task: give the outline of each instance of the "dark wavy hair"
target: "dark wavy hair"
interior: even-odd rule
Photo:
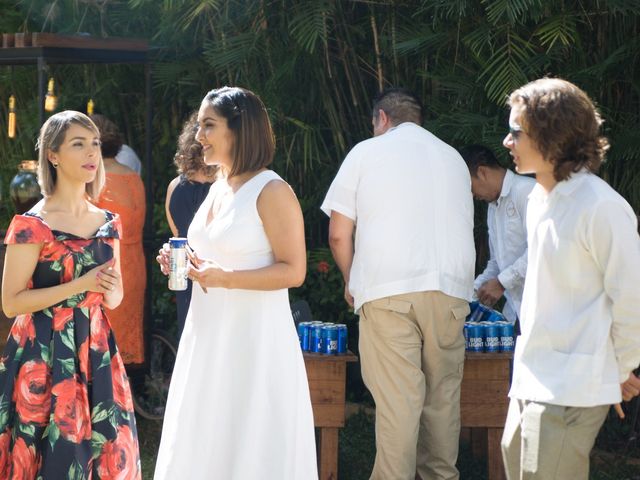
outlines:
[[[552,162],[554,166],[554,176],[557,181],[567,180],[573,172],[586,168],[595,174],[605,159],[609,145],[608,140],[599,133],[603,121],[594,104],[585,92],[570,82],[557,78],[543,78],[529,83],[516,90],[509,96],[508,103],[510,107],[521,105],[523,109],[521,120],[525,133],[529,135],[544,158]]]
[[[90,117],[100,131],[101,151],[103,158],[115,158],[118,153],[121,149],[124,142],[123,138],[116,124],[102,114],[94,114]]]
[[[233,165],[227,176],[232,177],[250,171],[257,171],[271,164],[275,153],[275,138],[266,108],[258,96],[252,92],[243,88],[226,86],[208,92],[202,101],[209,103],[216,113],[226,119],[228,128],[232,131],[234,138],[232,150]]]
[[[177,143],[177,150],[174,156],[174,163],[176,166],[179,174],[183,174],[187,179],[192,180],[196,173],[201,172],[207,177],[213,178],[217,171],[217,166],[208,166],[203,162],[202,146],[196,139],[196,135],[198,128],[197,116],[199,112],[195,111],[188,118],[184,124]]]

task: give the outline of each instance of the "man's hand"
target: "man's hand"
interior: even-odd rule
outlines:
[[[503,295],[505,290],[504,288],[497,278],[493,278],[485,282],[477,291],[477,296],[481,303],[485,305],[490,307],[494,305]]]
[[[352,295],[351,295],[349,291],[348,282],[345,282],[344,295],[344,297],[349,306],[352,308],[354,307],[354,299]]]
[[[624,401],[630,401],[634,397],[640,395],[640,378],[632,372],[629,377],[625,382],[621,384],[621,389],[622,397]],[[625,417],[622,409],[619,403],[613,406],[618,415],[621,419]]]

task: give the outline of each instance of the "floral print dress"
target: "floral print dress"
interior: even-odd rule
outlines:
[[[6,346],[0,358],[0,479],[32,479],[53,480],[110,479],[135,480],[141,478],[137,434],[130,390],[125,370],[109,322],[102,305],[102,294],[87,291],[43,310],[17,316],[11,329]],[[87,239],[51,229],[40,217],[32,213],[15,216],[5,236],[5,244],[40,243],[42,248],[29,288],[46,288],[70,281],[112,258],[114,242],[119,240],[121,230],[119,217],[105,210],[106,221],[91,238]]]

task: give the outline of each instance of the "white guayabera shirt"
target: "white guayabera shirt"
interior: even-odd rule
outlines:
[[[620,385],[640,362],[640,238],[637,232],[637,219],[630,205],[606,183],[594,174],[582,171],[559,183],[548,195],[540,185],[535,186],[529,198],[527,213],[528,251],[528,266],[520,318],[522,333],[516,342],[512,387],[509,397],[566,406],[587,407],[621,402]]]
[[[490,258],[485,269],[476,279],[473,287],[476,291],[487,281],[496,277],[505,289],[506,303],[502,313],[511,323],[515,322],[517,314],[519,315],[527,266],[526,209],[529,195],[535,184],[535,179],[514,174],[511,170],[507,170],[499,198],[488,205],[487,221],[489,236]]]

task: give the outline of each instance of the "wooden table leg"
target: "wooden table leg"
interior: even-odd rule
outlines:
[[[474,427],[470,429],[471,431],[471,449],[472,455],[474,459],[479,459],[486,458],[487,446],[487,442],[488,436],[486,427]]]
[[[506,476],[503,461],[500,444],[504,428],[487,428],[487,454],[488,480],[506,480]]]
[[[334,428],[324,427],[319,429],[319,480],[337,480],[338,460],[338,436],[339,428]]]

